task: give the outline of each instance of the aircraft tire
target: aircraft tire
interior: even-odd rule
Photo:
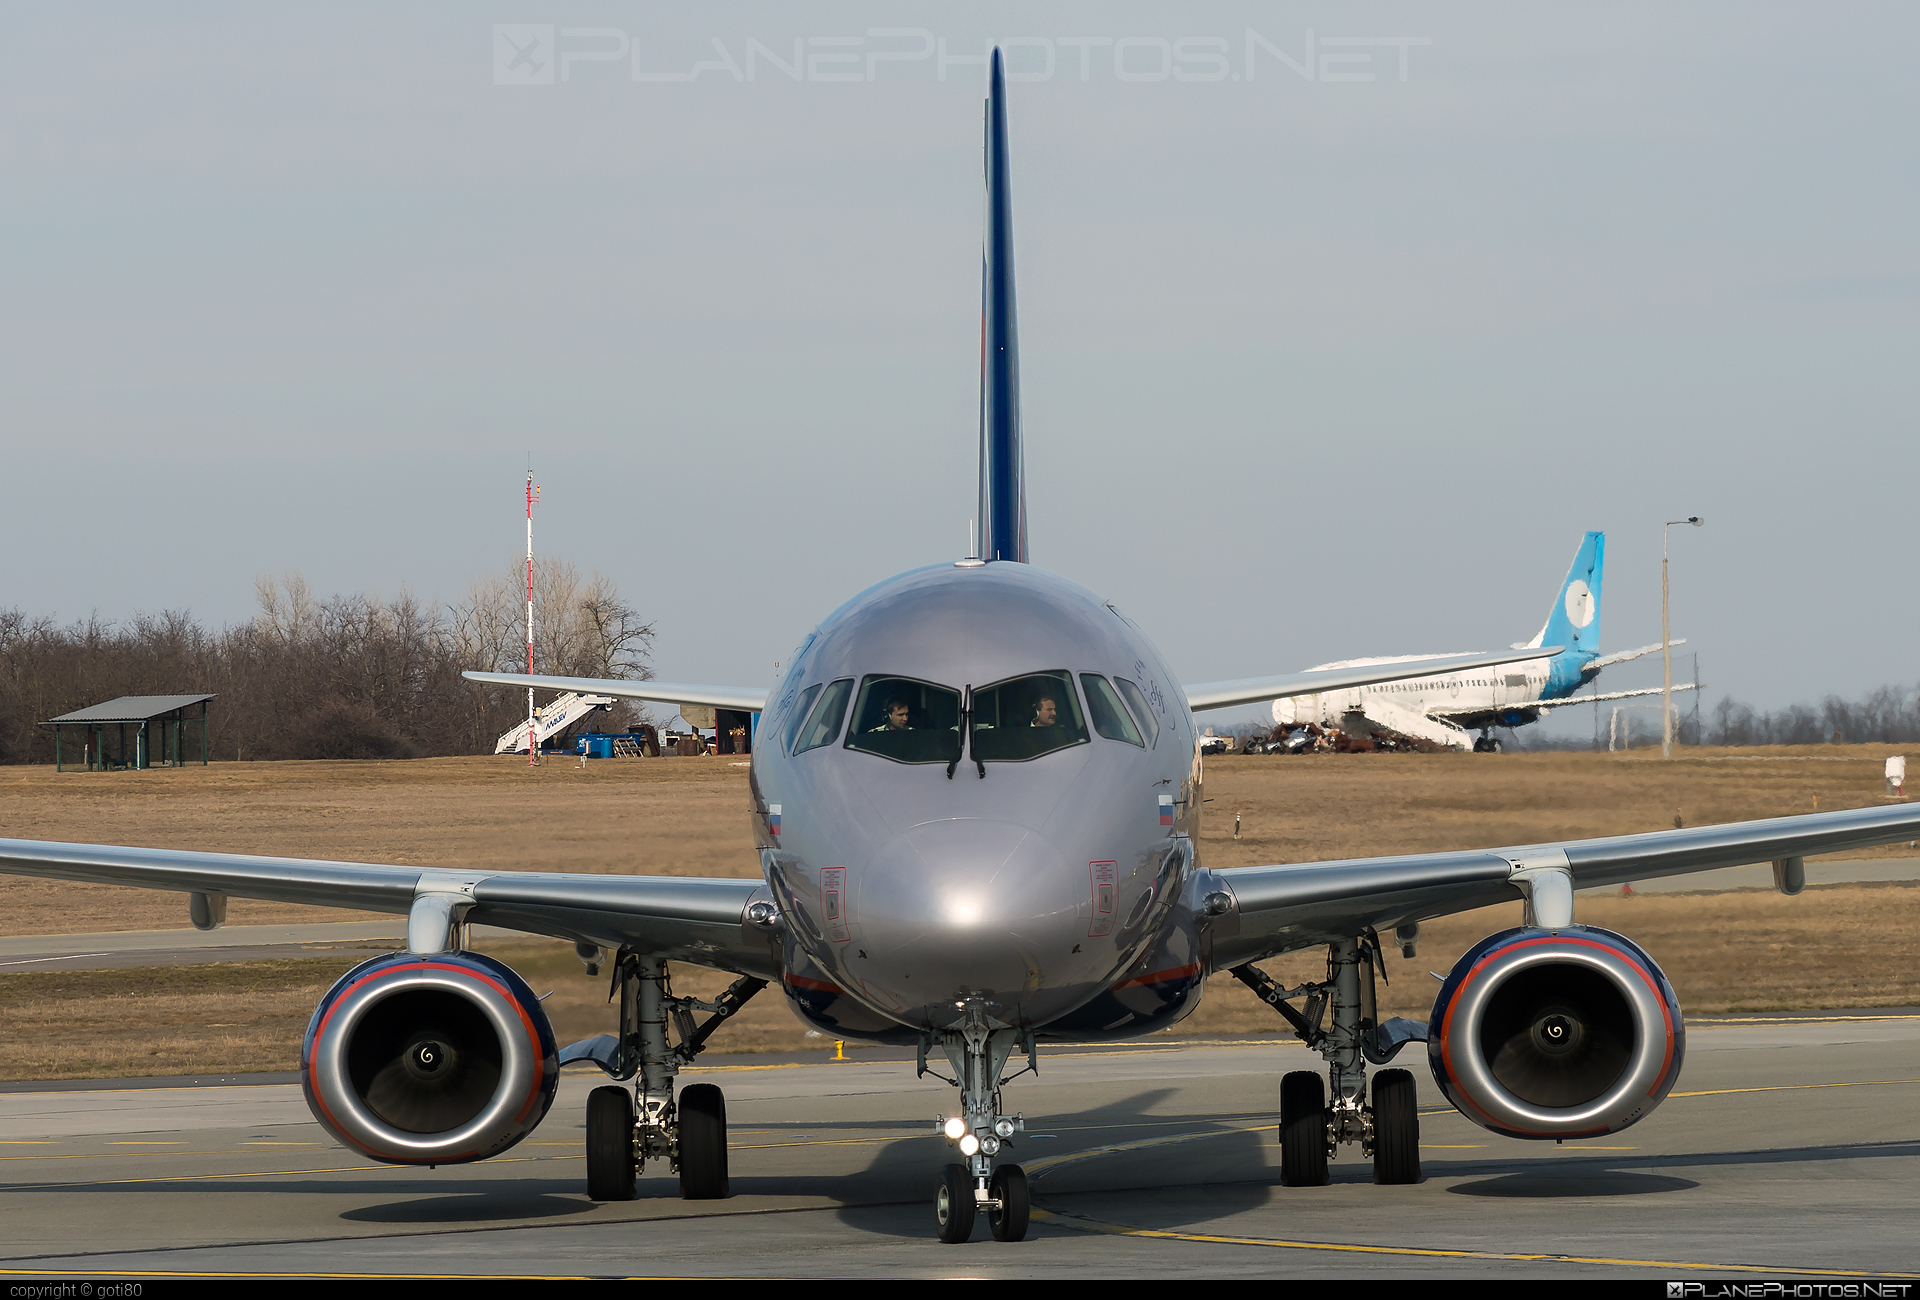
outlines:
[[[1407,1069],[1385,1070],[1375,1075],[1372,1084],[1374,1182],[1383,1185],[1417,1184],[1421,1179],[1417,1098],[1413,1077]]]
[[[965,1243],[971,1238],[977,1208],[973,1180],[966,1166],[959,1163],[951,1163],[943,1167],[936,1190],[936,1221],[939,1240],[949,1244]]]
[[[1502,753],[1502,743],[1496,738],[1490,738],[1487,743],[1488,747],[1487,752],[1497,754]]]
[[[1328,1167],[1327,1119],[1324,1083],[1320,1075],[1310,1070],[1287,1073],[1282,1079],[1279,1136],[1281,1147],[1281,1180],[1284,1187],[1323,1186],[1329,1182]]]
[[[1030,1192],[1027,1178],[1019,1165],[1006,1165],[996,1168],[990,1182],[990,1194],[999,1204],[989,1210],[989,1223],[994,1239],[1003,1242],[1018,1242],[1024,1240],[1029,1226],[1030,1206]]]
[[[721,1089],[708,1083],[682,1088],[677,1105],[681,1194],[685,1200],[723,1199],[730,1195],[728,1167],[725,1104]]]
[[[635,1199],[636,1191],[636,1172],[634,1156],[634,1110],[632,1097],[627,1089],[616,1085],[596,1088],[589,1096],[586,1115],[586,1153],[588,1194],[594,1201],[623,1201]]]

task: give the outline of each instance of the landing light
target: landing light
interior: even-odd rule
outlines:
[[[966,1123],[962,1117],[956,1116],[946,1119],[942,1130],[949,1139],[960,1139],[966,1131]]]
[[[971,1134],[967,1134],[959,1140],[959,1150],[965,1156],[973,1156],[980,1148],[980,1140]]]
[[[1012,1118],[1002,1117],[996,1121],[994,1128],[995,1133],[1002,1139],[1010,1139],[1015,1130],[1015,1124]]]
[[[1001,1142],[997,1137],[989,1135],[980,1142],[981,1149],[989,1156],[996,1155],[1001,1147]]]

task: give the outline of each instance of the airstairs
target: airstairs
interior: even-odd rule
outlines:
[[[613,704],[614,698],[607,696],[567,692],[543,707],[537,709],[531,722],[536,730],[536,738],[541,743],[564,731],[598,708]],[[495,754],[527,752],[529,722],[523,722],[500,736],[495,749]]]
[[[1365,717],[1374,727],[1461,751],[1471,751],[1473,736],[1469,732],[1442,718],[1408,709],[1393,702],[1375,697],[1367,700]]]

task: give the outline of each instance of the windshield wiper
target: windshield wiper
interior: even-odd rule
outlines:
[[[972,688],[970,684],[963,688],[960,712],[960,733],[956,753],[946,767],[946,777],[951,780],[963,755],[972,753]],[[974,762],[978,770],[977,775],[982,780],[986,774],[984,763],[974,754]]]

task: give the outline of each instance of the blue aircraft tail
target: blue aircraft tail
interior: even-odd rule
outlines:
[[[1603,532],[1586,532],[1540,635],[1530,644],[1564,646],[1567,659],[1577,662],[1593,658],[1599,653],[1605,536]]]
[[[980,558],[1028,562],[1028,539],[1020,410],[1005,72],[1002,53],[997,47],[991,54],[985,118],[985,174],[986,224],[983,266],[982,361],[980,421]]]

